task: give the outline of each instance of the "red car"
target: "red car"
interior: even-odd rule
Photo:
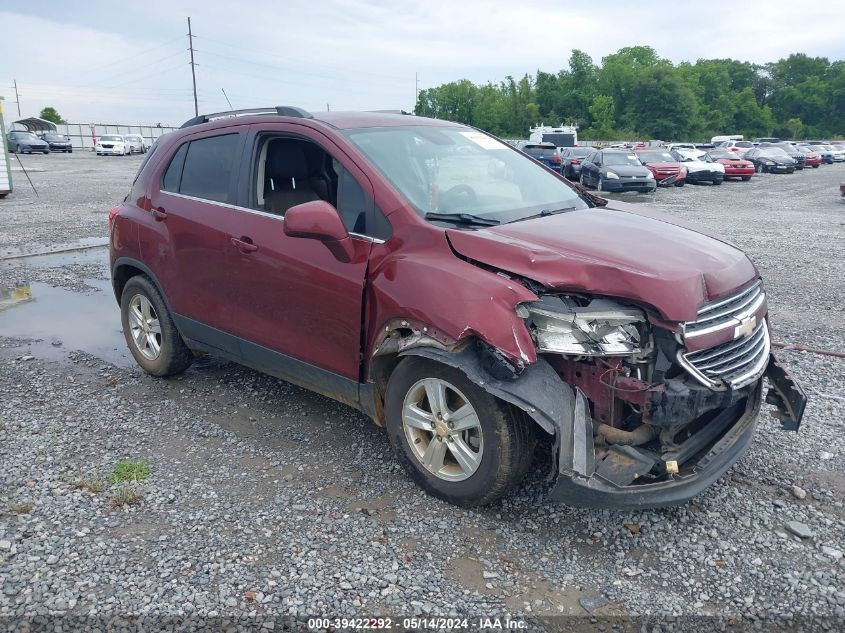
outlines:
[[[281,107],[199,116],[159,139],[146,156],[128,195],[109,215],[112,280],[127,344],[138,364],[151,375],[168,376],[185,370],[198,352],[214,354],[309,388],[363,411],[385,430],[400,463],[421,487],[444,500],[464,506],[488,503],[511,490],[531,465],[535,445],[545,444],[556,481],[547,497],[577,505],[635,508],[679,504],[708,487],[728,470],[753,439],[766,376],[771,387],[765,402],[776,405],[785,428],[798,429],[806,398],[772,354],[766,296],[757,268],[741,250],[673,215],[593,195],[491,135],[442,120],[387,113],[310,113],[295,107]],[[347,451],[322,464],[343,479]]]
[[[805,150],[801,150],[804,154],[806,166],[816,168],[820,167],[823,161],[821,153]]]
[[[687,174],[686,168],[680,163],[675,160],[671,153],[663,149],[642,149],[635,151],[638,157],[645,167],[647,167],[653,174],[658,186],[669,186],[673,185],[679,187],[684,186]]]
[[[755,165],[750,161],[743,159],[734,152],[726,149],[717,148],[707,152],[713,160],[723,165],[725,169],[725,178],[740,178],[744,181],[750,180],[755,171]]]

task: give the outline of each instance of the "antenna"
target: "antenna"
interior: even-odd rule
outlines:
[[[234,110],[234,109],[224,89],[221,86],[221,90],[230,108],[230,109]]]

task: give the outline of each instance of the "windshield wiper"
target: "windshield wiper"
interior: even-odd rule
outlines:
[[[458,224],[484,226],[492,226],[499,225],[501,221],[493,219],[475,215],[468,213],[445,213],[429,212],[424,215],[425,219],[452,222]]]
[[[568,211],[575,210],[577,207],[572,206],[554,210],[544,209],[537,214],[516,219],[508,222],[509,223],[517,222],[532,219],[554,215]]]

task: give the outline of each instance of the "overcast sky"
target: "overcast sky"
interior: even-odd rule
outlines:
[[[7,117],[17,115],[12,80],[18,79],[22,115],[36,115],[45,105],[54,105],[68,122],[179,124],[193,115],[186,18],[191,15],[195,40],[200,113],[228,109],[221,88],[225,90],[235,108],[288,104],[314,109],[413,109],[416,72],[421,89],[464,77],[475,82],[498,81],[510,74],[518,77],[538,69],[555,72],[566,65],[572,48],[583,49],[598,63],[603,56],[629,45],[647,44],[672,61],[730,57],[762,63],[800,52],[837,59],[845,58],[845,4],[814,2],[809,10],[796,10],[794,3],[748,0],[737,2],[596,1],[576,3],[482,0],[415,1],[401,0],[244,0],[240,2],[156,0],[123,3],[103,0],[35,2],[31,0],[3,0],[0,10],[0,95],[5,96]]]

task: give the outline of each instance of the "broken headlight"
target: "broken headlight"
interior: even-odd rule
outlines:
[[[544,296],[540,301],[519,305],[518,312],[525,320],[536,343],[538,351],[581,356],[602,356],[625,355],[642,352],[641,341],[645,339],[646,316],[638,309],[627,307],[607,299],[595,299],[585,306],[579,305],[569,297]]]

